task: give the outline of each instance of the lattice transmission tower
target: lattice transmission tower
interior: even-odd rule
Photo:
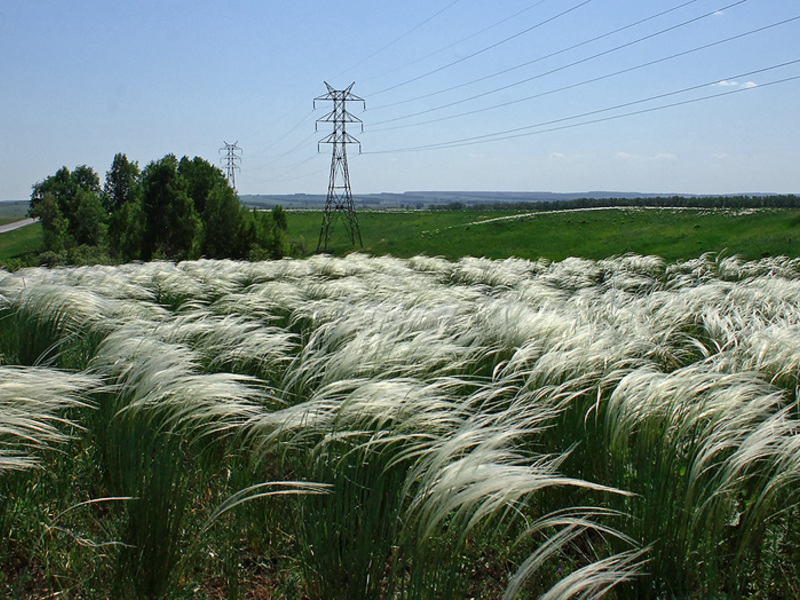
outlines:
[[[238,153],[242,152],[242,149],[237,145],[238,141],[231,144],[224,142],[224,147],[219,150],[220,153],[225,152],[225,155],[221,158],[221,162],[223,165],[224,173],[229,183],[234,190],[236,190],[235,175],[235,171],[242,171],[238,163],[241,162],[241,158]]]
[[[357,143],[361,152],[361,142],[346,132],[346,124],[351,123],[360,124],[363,133],[363,122],[348,112],[346,106],[347,102],[361,102],[365,109],[365,101],[351,92],[355,82],[343,90],[336,90],[325,81],[328,93],[314,99],[314,109],[317,102],[333,101],[333,110],[323,117],[317,120],[317,124],[322,123],[333,123],[333,132],[318,142],[318,152],[320,143],[333,144],[332,157],[326,202],[317,250],[327,250],[328,241],[337,218],[341,216],[344,221],[352,245],[358,244],[363,247],[363,243],[353,202],[349,178],[346,148],[347,144]]]

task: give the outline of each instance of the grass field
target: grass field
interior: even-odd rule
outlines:
[[[723,252],[749,259],[778,255],[795,256],[800,255],[800,210],[715,211],[638,209],[634,210],[610,209],[556,213],[509,213],[486,211],[363,212],[358,215],[365,251],[370,254],[409,257],[421,254],[455,259],[467,255],[499,259],[511,257],[534,259],[542,257],[558,261],[573,255],[595,260],[626,253],[654,254],[669,260],[685,260],[707,252]],[[290,239],[300,243],[306,251],[316,250],[322,218],[320,213],[292,212],[289,216]],[[342,222],[338,222],[330,249],[334,253],[345,253],[350,247]]]
[[[43,240],[43,231],[40,223],[34,223],[34,224],[2,234],[0,234],[0,264],[6,264],[11,260],[18,258],[27,254],[38,252],[42,250]]]
[[[300,600],[560,600],[789,599],[800,591],[800,345],[800,259],[772,258],[748,261],[709,255],[679,262],[634,255],[596,261],[574,257],[559,261],[370,257],[357,253],[254,263],[204,260],[0,272],[0,596],[14,600],[65,598],[77,600]]]
[[[423,254],[454,259],[467,256],[501,259],[510,257],[559,260],[572,256],[596,259],[628,253],[653,254],[671,261],[688,259],[709,252],[737,255],[749,260],[770,256],[800,256],[800,210],[785,209],[700,211],[696,210],[609,209],[550,213],[528,213],[489,211],[362,212],[358,214],[364,245],[362,251],[374,255],[409,257]],[[305,256],[312,254],[318,245],[322,212],[290,212],[288,216],[289,240]],[[13,233],[0,235],[0,265],[27,252],[40,250],[42,241],[41,226],[35,225]],[[328,251],[338,256],[352,251],[342,221],[337,221]]]

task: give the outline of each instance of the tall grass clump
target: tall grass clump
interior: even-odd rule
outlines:
[[[110,383],[110,390],[100,397],[98,416],[92,423],[95,446],[112,495],[132,498],[126,504],[124,522],[121,532],[116,594],[121,596],[131,592],[134,598],[163,598],[175,583],[185,560],[184,554],[191,545],[187,537],[193,529],[185,522],[200,492],[220,467],[218,454],[227,447],[218,439],[257,412],[255,401],[263,392],[248,384],[248,378],[226,373],[202,373],[197,356],[187,347],[164,342],[149,336],[135,336],[132,328],[123,328],[104,339],[91,366]]]
[[[57,462],[57,457],[82,431],[77,417],[91,409],[90,393],[99,385],[98,380],[90,376],[67,373],[48,368],[0,365],[0,560],[17,565],[13,578],[5,592],[19,591],[28,580],[29,565],[34,562],[45,563],[49,559],[41,541],[49,526],[54,525],[48,511],[61,500],[48,495],[52,489],[48,483],[58,476],[47,471]],[[42,501],[51,503],[51,507],[40,505]],[[0,583],[7,578],[0,576]]]

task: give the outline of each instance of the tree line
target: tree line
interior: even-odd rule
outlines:
[[[99,177],[90,166],[82,165],[71,171],[65,167],[33,186],[29,215],[41,219],[44,233],[44,250],[41,261],[51,264],[167,259],[179,260],[203,257],[257,260],[282,257],[287,251],[287,224],[285,211],[279,205],[268,212],[245,208],[220,169],[199,157],[177,159],[173,153],[151,162],[143,169],[121,152],[115,156],[102,186]]]

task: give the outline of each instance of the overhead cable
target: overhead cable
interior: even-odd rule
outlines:
[[[704,14],[683,22],[614,47],[587,57],[509,84],[435,107],[393,118],[372,123],[378,125],[407,119],[452,107],[503,91],[548,76],[611,54],[673,31],[717,14],[719,10],[726,10],[742,4],[750,0],[739,0],[722,8]]]
[[[800,63],[800,58],[790,61],[748,72],[657,95],[575,115],[487,134],[421,146],[389,150],[368,151],[364,154],[384,154],[450,148],[504,140],[602,122],[699,102],[744,91],[777,85],[800,79],[800,75],[751,86],[742,87],[716,94],[681,101],[665,105],[569,125],[564,125],[541,131],[529,131],[531,130],[633,106],[717,85],[722,81],[728,81],[748,77]]]
[[[370,128],[370,133],[420,126],[471,115],[501,108],[584,86],[665,62],[672,60],[753,35],[796,21],[800,20],[799,15],[778,22],[687,50],[643,63],[624,69],[582,81],[521,98],[482,108],[419,122],[374,129]]]
[[[459,84],[446,88],[411,98],[390,103],[371,108],[371,112],[421,100],[475,84],[517,70],[595,42],[640,25],[685,7],[701,0],[690,0],[679,5],[600,35],[554,52],[499,71],[494,72],[488,75]]]
[[[470,54],[413,78],[383,89],[377,92],[373,92],[370,96],[373,97],[422,79],[466,61],[530,32],[572,12],[592,2],[594,0],[582,0],[584,1],[556,15],[490,45]]]

